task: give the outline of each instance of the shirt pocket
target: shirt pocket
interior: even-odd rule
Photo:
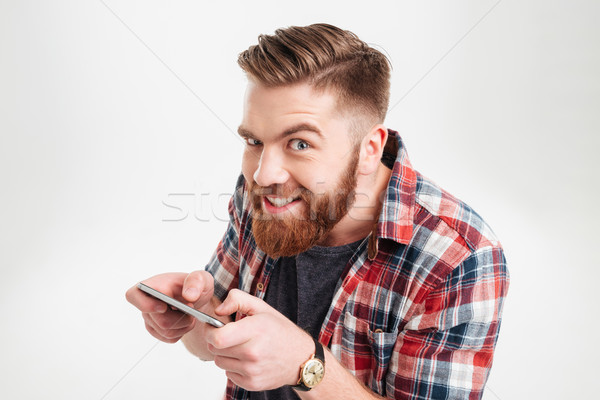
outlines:
[[[353,367],[355,375],[358,379],[370,387],[378,393],[384,396],[385,378],[398,335],[398,332],[386,332],[380,329],[372,330],[368,321],[356,318],[347,311],[344,316],[342,339],[342,361],[346,367]]]

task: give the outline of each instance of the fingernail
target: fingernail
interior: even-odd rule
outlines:
[[[199,291],[198,289],[194,287],[191,287],[186,289],[185,293],[188,298],[195,298],[199,296]]]

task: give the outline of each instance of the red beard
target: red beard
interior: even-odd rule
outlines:
[[[249,185],[249,191],[253,208],[252,229],[258,247],[271,257],[294,256],[307,250],[321,241],[348,212],[354,201],[357,178],[356,174],[358,158],[358,151],[355,151],[353,156],[344,172],[338,185],[333,191],[321,195],[317,195],[305,188],[300,188],[299,199],[307,205],[302,216],[292,215],[283,218],[279,218],[265,212],[262,204],[263,196],[271,194],[276,195],[289,196],[289,191],[285,193],[285,187],[278,185],[267,187],[258,186],[253,180]]]

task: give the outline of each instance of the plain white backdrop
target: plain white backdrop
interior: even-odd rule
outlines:
[[[182,345],[158,344],[144,329],[140,315],[124,299],[126,289],[143,278],[166,271],[190,271],[203,267],[225,229],[227,200],[240,169],[241,143],[234,133],[239,123],[245,80],[235,61],[238,53],[256,42],[257,35],[283,26],[328,22],[350,30],[387,53],[393,64],[391,108],[386,123],[403,135],[414,167],[471,205],[489,222],[505,246],[512,282],[485,400],[593,398],[598,374],[598,229],[600,101],[600,3],[593,1],[457,1],[281,2],[115,1],[1,1],[0,15],[0,397],[4,399],[99,399],[220,398],[226,385],[223,372],[188,355]]]

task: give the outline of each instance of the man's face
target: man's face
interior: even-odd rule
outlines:
[[[242,169],[249,188],[253,210],[253,233],[259,247],[272,257],[295,255],[306,250],[323,239],[339,220],[345,216],[354,198],[353,192],[356,186],[356,167],[358,159],[358,150],[349,133],[349,121],[337,111],[335,96],[328,92],[318,93],[306,84],[272,88],[249,82],[245,98],[243,119],[238,132],[246,140]]]

